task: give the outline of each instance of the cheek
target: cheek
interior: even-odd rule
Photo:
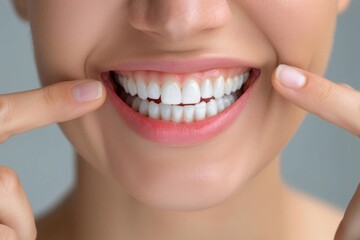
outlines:
[[[109,21],[109,16],[114,16],[113,12],[122,4],[117,1],[108,1],[105,5],[103,1],[93,0],[59,1],[38,0],[29,2],[29,15],[36,57],[40,78],[44,84],[48,84],[73,78],[84,78],[84,71],[87,59],[95,45],[109,33],[108,28],[104,27],[115,21]],[[116,7],[111,5],[117,4]]]
[[[337,1],[333,0],[320,0],[316,1],[310,0],[293,0],[259,1],[245,0],[241,2],[259,27],[264,33],[275,49],[278,55],[278,62],[290,64],[309,69],[320,74],[325,70],[326,65],[332,44],[332,37],[334,33],[337,11]]]

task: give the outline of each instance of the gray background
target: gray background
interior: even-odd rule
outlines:
[[[289,144],[283,154],[282,171],[283,176],[288,184],[327,201],[342,210],[346,207],[360,179],[360,141],[352,135],[313,116],[308,116],[299,131]],[[58,201],[70,189],[75,180],[72,148],[63,135],[57,125],[41,128],[14,137],[0,146],[0,164],[9,166],[17,172],[24,186],[36,215],[41,215]],[[17,19],[10,5],[10,0],[0,0],[0,70],[1,74],[0,89],[0,94],[26,90],[40,87],[33,59],[30,30],[27,24]],[[354,0],[349,10],[338,19],[338,26],[333,53],[326,76],[331,79],[347,83],[360,90],[360,82],[357,75],[360,65],[360,1]]]

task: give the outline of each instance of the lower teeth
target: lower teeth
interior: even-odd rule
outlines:
[[[229,95],[225,95],[218,99],[208,99],[197,104],[193,105],[171,105],[167,104],[159,103],[158,104],[159,100],[153,100],[149,99],[143,100],[137,96],[132,96],[124,91],[123,87],[117,86],[116,92],[119,97],[130,107],[135,111],[143,115],[151,118],[156,119],[178,123],[189,123],[203,120],[209,117],[215,116],[233,104],[242,94],[243,90],[241,89],[236,92]]]

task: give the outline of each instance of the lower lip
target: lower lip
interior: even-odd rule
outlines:
[[[221,113],[198,122],[188,123],[176,123],[153,119],[146,117],[135,111],[120,99],[115,92],[111,77],[109,73],[102,73],[101,77],[109,96],[117,111],[122,118],[131,129],[140,136],[148,140],[161,144],[181,146],[194,145],[208,140],[214,137],[223,131],[232,124],[242,111],[251,95],[255,86],[255,82],[259,75],[259,71],[254,71],[248,80],[251,83],[249,87],[237,101]]]

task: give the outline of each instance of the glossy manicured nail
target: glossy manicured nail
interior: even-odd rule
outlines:
[[[96,81],[89,81],[76,86],[72,89],[72,93],[75,99],[79,102],[88,102],[93,101],[101,97],[102,95],[102,85],[100,82]]]
[[[291,89],[298,89],[304,86],[306,82],[306,77],[302,73],[295,69],[289,66],[281,64],[277,67],[276,72],[276,79],[284,86]]]

